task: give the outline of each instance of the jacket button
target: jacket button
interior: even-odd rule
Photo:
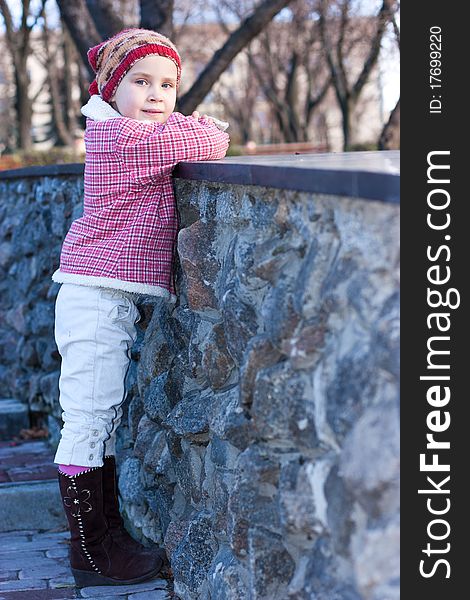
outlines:
[[[94,448],[95,447],[95,443],[93,442],[91,442],[90,445],[91,448]]]
[[[89,458],[90,461],[93,460],[94,456],[95,455],[91,454],[90,453]]]

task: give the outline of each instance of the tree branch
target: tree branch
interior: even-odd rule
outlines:
[[[41,5],[39,9],[39,11],[34,19],[33,23],[28,28],[30,31],[37,25],[38,21],[41,17],[45,9],[45,5],[47,1],[48,0],[42,0]]]
[[[215,54],[189,91],[181,97],[178,103],[178,109],[185,113],[192,112],[203,100],[213,85],[235,57],[261,30],[269,22],[285,7],[293,0],[264,0],[248,18],[243,21],[239,28],[234,31],[225,43]]]
[[[392,19],[392,23],[396,39],[398,47],[399,51],[400,49],[400,31],[397,24],[395,16],[395,14],[393,14]]]
[[[347,27],[350,4],[350,0],[344,0],[341,10],[340,31],[340,36],[337,45],[338,65],[338,69],[341,77],[343,89],[348,90],[348,81],[345,69],[343,53],[343,49],[345,41],[345,36]]]
[[[87,7],[85,0],[75,0],[71,3],[70,0],[56,0],[58,6],[63,20],[67,27],[73,40],[84,65],[85,65],[91,78],[94,78],[94,72],[88,62],[87,56],[87,52],[89,48],[100,43],[102,41],[94,22]]]
[[[161,33],[172,39],[173,35],[173,20],[174,0],[140,0],[140,26],[143,28],[150,29]]]
[[[380,52],[381,42],[386,27],[392,16],[391,4],[392,4],[391,0],[383,0],[383,3],[378,15],[378,25],[376,35],[372,41],[370,51],[362,70],[352,89],[351,96],[354,100],[358,97],[367,80],[372,69],[376,63]]]
[[[310,121],[311,115],[314,109],[321,103],[329,89],[332,82],[331,76],[329,77],[323,86],[320,90],[316,97],[312,98],[313,97],[307,97],[306,118],[307,125]]]
[[[7,3],[6,0],[0,0],[0,10],[2,14],[4,20],[6,31],[6,36],[8,45],[13,58],[15,58],[16,47],[17,47],[14,34],[15,34],[14,26],[12,17],[11,12]]]
[[[348,91],[346,87],[340,72],[335,63],[333,57],[333,53],[328,34],[326,30],[326,4],[325,0],[321,0],[319,10],[319,21],[320,35],[327,60],[328,65],[331,73],[333,86],[334,86],[338,102],[344,102],[345,98],[347,98]]]
[[[115,7],[113,0],[86,0],[86,4],[89,12],[93,20],[97,30],[102,39],[106,39],[114,35],[123,29],[124,29],[124,23]]]

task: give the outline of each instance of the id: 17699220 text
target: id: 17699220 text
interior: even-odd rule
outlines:
[[[432,91],[432,97],[429,103],[429,110],[430,114],[441,114],[442,110],[442,94],[440,93],[442,88],[442,81],[441,77],[442,71],[442,35],[440,26],[432,26],[429,30],[429,86]]]

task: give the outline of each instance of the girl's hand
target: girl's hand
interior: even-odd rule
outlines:
[[[198,120],[200,119],[204,119],[209,121],[212,123],[214,122],[212,117],[207,116],[209,115],[203,114],[201,117],[200,114],[198,111],[193,111],[192,115],[191,116],[196,119]]]
[[[201,117],[199,112],[194,110],[191,116],[197,120],[201,119],[205,119],[206,120],[212,124],[216,125],[220,130],[224,131],[228,128],[229,124],[228,122],[225,122],[218,119],[205,114]]]

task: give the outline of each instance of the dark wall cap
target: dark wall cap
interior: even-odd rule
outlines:
[[[317,154],[261,156],[245,156],[231,157],[218,161],[179,163],[174,172],[174,176],[184,179],[203,180],[212,182],[262,186],[334,195],[355,197],[394,203],[400,203],[400,151],[383,151],[381,152],[360,152]]]
[[[16,169],[6,170],[0,171],[0,179],[11,179],[33,177],[62,176],[63,175],[83,175],[84,171],[84,163],[68,163],[64,164],[39,166],[32,166]]]
[[[174,176],[179,178],[240,185],[253,185],[308,192],[361,198],[393,203],[400,203],[400,151],[384,151],[382,152],[364,152],[288,155],[260,156],[244,156],[230,157],[219,161],[187,162],[181,163],[174,169]],[[0,180],[31,177],[83,175],[84,165],[80,163],[29,167],[4,171],[0,171]]]

